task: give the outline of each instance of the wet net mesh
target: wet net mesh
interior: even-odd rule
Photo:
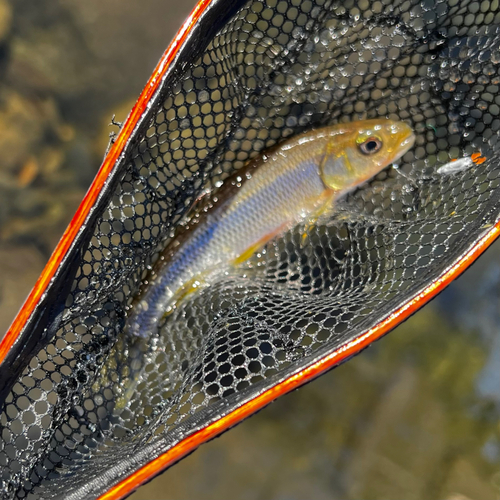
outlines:
[[[176,63],[176,74],[166,81],[126,149],[113,192],[86,230],[91,236],[81,252],[70,293],[61,298],[65,308],[56,333],[28,359],[2,407],[0,453],[2,498],[93,498],[194,431],[224,415],[246,401],[366,331],[422,289],[456,261],[499,217],[500,13],[498,0],[358,0],[268,0],[241,3],[234,15],[204,44],[203,51]],[[334,217],[321,226],[295,228],[210,287],[186,300],[163,324],[158,334],[144,340],[123,333],[127,310],[152,267],[203,189],[211,189],[262,151],[285,138],[312,127],[379,116],[408,121],[418,137],[415,146],[400,162],[399,169],[389,168],[341,202]],[[443,165],[478,152],[488,161],[465,164],[453,174],[437,170]],[[228,9],[220,1],[212,6],[215,13]],[[197,27],[203,40],[204,20]]]

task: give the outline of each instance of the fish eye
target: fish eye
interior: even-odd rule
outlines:
[[[370,155],[375,153],[379,151],[382,147],[382,142],[378,137],[371,136],[366,139],[362,142],[358,144],[358,146],[361,152],[366,155]]]

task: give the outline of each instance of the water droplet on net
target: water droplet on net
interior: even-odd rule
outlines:
[[[324,30],[320,33],[319,38],[319,42],[326,47],[328,46],[328,45],[331,41],[333,37],[331,31],[329,30]]]

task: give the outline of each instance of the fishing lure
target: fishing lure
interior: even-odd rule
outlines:
[[[454,159],[438,168],[437,171],[440,175],[452,175],[463,171],[469,168],[473,165],[480,165],[486,161],[486,157],[482,156],[480,152],[475,152],[469,157],[465,157],[457,159]]]
[[[460,172],[468,168],[474,164],[474,161],[469,157],[465,157],[455,160],[453,160],[441,166],[437,169],[437,173],[441,175],[452,175],[456,173]]]
[[[406,123],[382,119],[375,119],[331,126],[307,132],[292,138],[254,160],[241,178],[241,187],[207,216],[205,221],[194,229],[132,308],[125,328],[134,335],[145,337],[155,332],[160,320],[174,308],[183,298],[201,287],[208,285],[223,270],[246,261],[267,242],[304,221],[314,221],[331,211],[337,199],[371,178],[400,157],[413,146],[415,135]]]

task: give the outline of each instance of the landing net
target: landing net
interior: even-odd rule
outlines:
[[[65,499],[97,498],[108,490],[122,496],[203,442],[271,400],[354,354],[374,338],[355,343],[390,317],[383,333],[412,311],[459,272],[472,258],[454,268],[473,248],[491,241],[499,218],[500,132],[500,12],[496,1],[309,0],[230,2],[215,0],[207,4],[132,132],[79,236],[78,245],[72,247],[56,279],[44,297],[44,311],[16,345],[2,402],[0,453],[2,498]],[[126,312],[160,254],[203,190],[212,189],[260,152],[297,133],[318,126],[373,117],[385,117],[410,123],[417,136],[415,147],[400,161],[399,170],[388,168],[343,201],[331,221],[311,228],[297,227],[213,285],[185,301],[152,339],[139,339],[123,333]],[[143,472],[128,489],[112,489],[140,468]]]

